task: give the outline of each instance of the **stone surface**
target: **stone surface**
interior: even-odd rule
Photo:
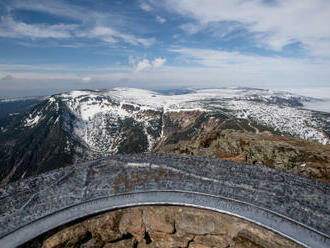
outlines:
[[[150,233],[150,236],[152,244],[156,247],[167,247],[171,248],[180,247],[188,247],[189,242],[193,239],[193,236],[191,235],[173,235],[165,233],[155,232],[154,233]]]
[[[80,247],[81,248],[100,248],[104,247],[104,243],[102,241],[95,239],[91,239],[85,243],[81,244]]]
[[[218,247],[222,247],[224,248],[229,246],[232,240],[230,236],[228,235],[211,235],[208,234],[204,235],[195,237],[193,241],[190,245],[189,248],[195,248]]]
[[[83,224],[86,228],[92,235],[92,237],[96,239],[97,240],[101,240],[105,242],[109,242],[115,240],[116,240],[122,237],[122,233],[121,235],[118,228],[118,214],[107,213],[83,222]]]
[[[161,248],[165,247],[172,248],[180,247],[191,248],[206,248],[217,247],[230,248],[234,247],[239,248],[279,248],[281,247],[300,248],[301,246],[271,231],[252,223],[230,215],[222,214],[212,211],[188,207],[176,206],[143,206],[139,207],[126,208],[122,210],[115,210],[108,213],[95,216],[58,231],[47,238],[47,235],[43,235],[36,239],[40,245],[33,248],[45,247],[50,248],[62,248],[66,247],[89,248],[133,247],[144,248]],[[114,216],[118,218],[114,225],[108,224],[109,232],[115,233],[119,231],[123,234],[117,239],[110,240],[105,236],[99,236],[96,231],[92,236],[87,236],[85,232],[93,230],[93,224],[97,230],[101,219],[105,222],[113,223],[110,217]],[[152,223],[172,223],[178,229],[173,229],[170,234],[168,228],[161,229],[158,224],[150,224],[150,219],[145,216],[152,216]],[[27,244],[20,248],[30,248],[30,244]],[[145,225],[149,228],[144,229]]]
[[[189,233],[194,235],[217,234],[223,234],[227,233],[226,226],[217,218],[218,216],[211,213],[205,212],[202,216],[199,212],[193,211],[181,211],[177,214],[176,221],[176,229],[178,233]]]
[[[1,208],[0,225],[0,247],[15,247],[43,233],[75,220],[109,210],[132,206],[158,204],[193,206],[232,214],[262,225],[280,233],[309,247],[329,247],[330,227],[330,188],[329,184],[270,169],[231,162],[197,157],[172,155],[139,154],[126,156],[118,155],[103,159],[69,167],[7,185],[0,189],[0,204]],[[129,214],[122,210],[109,215],[105,224],[101,219],[89,221],[98,228],[91,229],[86,221],[84,225],[83,234],[87,229],[87,236],[96,239],[104,239],[109,243],[126,238],[125,233],[132,232],[131,236],[138,240],[142,240],[142,230],[154,228],[165,237],[172,234],[171,223],[182,217],[153,220],[142,212],[139,218],[149,220],[142,226],[129,230],[129,224],[139,220],[127,218],[120,231],[119,224],[123,215]],[[216,235],[222,235],[227,230],[225,217],[221,217],[221,225],[199,226],[194,230],[187,229],[193,235],[210,232]],[[196,221],[202,225],[206,223],[220,221],[213,216],[206,214],[207,222],[190,212],[190,220],[183,220],[184,225],[178,226],[183,230],[189,227],[187,223]],[[253,229],[247,229],[246,233],[255,239],[251,240],[255,243],[268,238],[254,235]],[[241,229],[231,229],[236,230],[237,236]],[[107,231],[117,225],[111,232]],[[174,229],[178,229],[175,222]],[[178,230],[174,235],[179,235]]]
[[[167,208],[166,211],[163,209],[167,207],[161,207],[161,206],[156,208],[152,207],[148,207],[144,208],[148,211],[143,211],[144,216],[143,217],[143,218],[145,225],[147,231],[169,233],[174,233],[175,229],[174,225],[175,221],[174,217],[174,213],[171,213],[171,208]]]
[[[87,230],[85,226],[83,225],[77,224],[69,228],[65,229],[54,235],[49,238],[43,243],[42,248],[52,248],[68,246],[72,243],[78,243],[87,236]]]
[[[292,173],[323,181],[330,183],[330,144],[326,145],[301,139],[290,137],[273,135],[269,132],[255,133],[239,130],[218,130],[201,133],[187,140],[181,140],[174,144],[166,144],[162,146],[158,146],[154,151],[160,153],[174,153],[224,159],[233,161],[246,163],[273,168]]]
[[[145,229],[142,216],[142,210],[138,209],[134,209],[132,210],[124,213],[121,219],[119,224],[119,228],[120,232],[124,235],[129,233],[130,234],[139,242],[143,240],[144,238],[145,233]]]
[[[98,215],[98,216],[85,220],[80,223],[64,229],[46,238],[43,242],[42,248],[51,248],[71,246],[77,246],[77,244],[81,244],[81,248],[99,248],[103,247],[105,243],[110,242],[121,239],[123,235],[119,229],[119,221],[122,215],[122,211],[117,211]],[[87,244],[84,240],[88,240]]]
[[[132,239],[127,239],[125,240],[121,240],[117,242],[113,243],[109,243],[103,246],[105,247],[102,248],[134,248],[135,241]]]

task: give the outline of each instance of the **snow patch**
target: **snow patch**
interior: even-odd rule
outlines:
[[[37,125],[42,118],[41,113],[36,114],[34,117],[31,113],[29,116],[29,117],[25,119],[24,123],[24,127],[33,127]]]

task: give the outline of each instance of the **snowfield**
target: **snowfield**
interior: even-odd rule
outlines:
[[[117,152],[116,144],[124,139],[123,134],[119,131],[125,120],[133,120],[134,124],[142,128],[147,140],[149,151],[163,135],[164,123],[158,127],[154,125],[162,120],[162,116],[168,112],[190,111],[195,110],[211,112],[220,112],[231,118],[237,118],[251,120],[261,125],[269,127],[283,134],[324,143],[327,136],[325,130],[329,130],[329,115],[321,115],[316,112],[300,108],[304,102],[310,102],[312,98],[295,95],[287,92],[276,92],[268,90],[238,88],[206,89],[194,90],[187,94],[173,95],[167,95],[147,90],[127,88],[115,88],[110,90],[90,91],[74,91],[67,93],[53,96],[48,99],[50,105],[54,103],[58,112],[60,102],[65,104],[76,118],[74,122],[74,134],[82,140],[91,150],[109,153]],[[25,127],[34,127],[42,118],[42,112],[37,112],[27,117],[24,123]],[[159,127],[159,135],[156,134]]]
[[[312,112],[305,110],[295,108],[291,107],[272,105],[266,105],[262,103],[257,103],[246,101],[230,101],[230,109],[234,110],[235,115],[239,118],[243,118],[253,120],[263,125],[271,127],[276,131],[277,131],[291,135],[295,137],[322,142],[324,135],[320,128],[318,128],[322,126],[322,122],[313,117]]]

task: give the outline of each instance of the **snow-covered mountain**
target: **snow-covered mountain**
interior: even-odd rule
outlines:
[[[0,152],[1,178],[4,182],[40,172],[51,169],[62,163],[64,165],[87,159],[102,157],[114,153],[146,152],[165,143],[174,143],[180,140],[189,138],[202,132],[224,128],[243,129],[254,132],[268,131],[273,133],[301,138],[326,143],[330,133],[330,114],[303,109],[303,103],[314,99],[285,92],[275,92],[267,90],[242,88],[204,89],[186,91],[182,94],[169,94],[139,89],[123,88],[116,88],[109,90],[91,90],[75,91],[51,96],[36,106],[24,116],[17,119],[1,131],[0,141],[4,149]],[[33,170],[25,171],[32,166]]]
[[[302,109],[303,102],[310,102],[311,98],[294,95],[286,92],[274,92],[265,90],[232,88],[195,90],[187,94],[177,95],[166,95],[146,90],[125,88],[119,88],[107,91],[73,91],[69,93],[53,96],[48,99],[48,105],[56,104],[56,111],[59,111],[59,103],[65,103],[71,112],[76,118],[74,122],[74,134],[93,150],[105,152],[115,152],[117,148],[112,145],[116,138],[115,134],[123,120],[130,118],[143,127],[143,131],[147,137],[150,149],[161,136],[162,130],[156,125],[161,123],[162,115],[175,112],[185,112],[196,111],[213,113],[218,112],[225,115],[229,118],[239,118],[253,121],[286,135],[322,142],[327,130],[328,116]],[[25,126],[35,126],[43,117],[44,111],[34,111],[25,121]]]

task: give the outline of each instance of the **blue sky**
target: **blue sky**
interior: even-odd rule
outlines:
[[[326,0],[146,0],[103,0],[51,0],[0,0],[0,97],[13,96],[47,94],[65,90],[83,88],[137,87],[152,88],[246,86],[268,88],[330,88],[330,1]]]

